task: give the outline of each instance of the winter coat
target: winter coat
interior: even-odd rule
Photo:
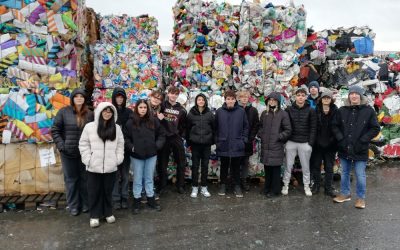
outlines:
[[[157,155],[157,151],[161,149],[164,145],[166,140],[165,135],[165,130],[160,124],[159,120],[151,115],[150,118],[154,125],[154,128],[150,128],[147,126],[147,122],[140,122],[138,127],[135,126],[136,122],[140,120],[137,114],[134,114],[128,121],[124,129],[125,130],[126,138],[125,144],[126,152],[130,152],[130,156],[137,159],[147,159],[156,155]]]
[[[161,123],[164,127],[166,134],[167,137],[176,136],[184,137],[185,133],[186,117],[187,113],[185,109],[180,103],[176,103],[175,105],[172,105],[168,102],[170,101],[166,101],[162,104],[161,109],[161,113],[163,113],[165,117],[164,118],[161,122]]]
[[[310,95],[309,95],[306,101],[307,101],[310,107],[315,110],[316,109],[319,96],[318,96],[315,98],[314,98]]]
[[[121,126],[121,128],[125,125],[129,118],[133,113],[133,111],[129,108],[126,107],[126,102],[127,98],[126,93],[124,89],[119,87],[116,87],[113,92],[112,95],[112,104],[116,107],[118,114],[117,124]],[[121,106],[118,106],[116,102],[116,96],[118,95],[122,95],[124,99],[123,102]]]
[[[82,162],[86,167],[87,171],[95,173],[111,173],[117,171],[117,166],[123,162],[124,156],[124,138],[120,126],[116,124],[116,139],[112,141],[108,140],[104,142],[99,136],[97,132],[100,114],[105,108],[110,107],[114,112],[114,120],[117,121],[118,116],[116,108],[110,103],[106,102],[101,102],[95,110],[95,118],[94,122],[91,122],[86,125],[82,133],[79,143],[79,148],[82,158]]]
[[[261,140],[261,161],[264,165],[271,166],[281,166],[283,163],[285,155],[284,150],[284,145],[290,136],[292,131],[290,120],[288,115],[286,111],[280,109],[280,104],[273,110],[271,110],[268,105],[266,110],[262,112],[260,120],[260,126],[258,134]],[[279,96],[273,98],[279,100]],[[268,103],[268,98],[265,102]]]
[[[245,110],[236,103],[234,107],[228,110],[226,103],[224,103],[223,106],[216,111],[216,150],[217,156],[224,157],[240,157],[245,156],[245,145],[248,141],[248,133],[249,128]]]
[[[206,145],[210,145],[214,144],[215,122],[215,116],[208,107],[207,99],[204,94],[198,94],[195,99],[195,103],[197,104],[197,98],[201,96],[205,99],[205,108],[201,113],[197,105],[192,107],[187,117],[186,122],[186,139],[189,145],[196,144]]]
[[[309,106],[307,101],[302,108],[298,107],[294,102],[292,106],[288,107],[286,111],[288,112],[292,127],[292,133],[289,139],[291,141],[299,143],[309,143],[310,146],[313,146],[316,136],[316,115],[315,111]]]
[[[71,158],[78,158],[81,156],[78,148],[79,142],[84,126],[80,128],[77,123],[77,118],[76,113],[73,108],[74,103],[73,99],[76,94],[81,94],[85,97],[85,92],[81,89],[75,89],[71,94],[70,98],[71,100],[71,105],[63,108],[59,110],[54,120],[53,125],[51,129],[52,135],[57,148],[63,156]],[[85,124],[94,120],[92,111],[88,111],[86,115],[86,119]]]
[[[253,144],[259,128],[259,123],[260,121],[258,112],[256,108],[251,106],[252,105],[248,105],[245,107],[245,111],[248,119],[249,128],[249,132],[248,141],[245,145],[245,156],[249,156],[253,155]]]
[[[336,105],[332,103],[331,103],[329,112],[326,115],[323,111],[322,104],[318,104],[317,107],[316,111],[317,121],[317,131],[316,142],[315,146],[316,146],[320,149],[325,150],[336,151],[337,149],[337,143],[336,139],[334,135],[332,126],[333,120],[336,115],[338,109]]]
[[[373,108],[367,105],[365,98],[362,98],[361,105],[351,106],[348,100],[346,100],[345,105],[340,108],[339,109],[333,123],[333,130],[338,143],[338,156],[349,160],[362,161],[368,161],[368,150],[370,141],[379,133],[380,129],[376,114]]]

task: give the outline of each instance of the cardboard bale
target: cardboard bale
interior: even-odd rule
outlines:
[[[52,192],[65,192],[64,182],[63,169],[62,171],[61,158],[59,153],[56,149],[55,152],[56,162],[55,166],[53,166],[49,167],[49,191]]]
[[[20,171],[26,170],[30,170],[35,169],[36,160],[36,156],[37,146],[34,144],[22,143],[24,144],[20,144],[20,156],[21,160],[20,165]]]
[[[28,170],[21,170],[20,175],[20,179],[19,177],[20,183],[20,193],[21,195],[25,195],[36,194],[35,181],[35,169],[32,169]]]
[[[39,149],[45,149],[49,148],[54,145],[39,145],[37,146],[36,157],[35,178],[35,179],[36,194],[44,194],[49,193],[49,167],[42,167],[40,161]]]
[[[19,195],[20,193],[20,144],[8,144],[5,148],[5,171],[4,169],[5,177],[5,189],[4,194],[7,195]]]
[[[9,175],[15,173],[19,173],[20,171],[20,162],[21,158],[20,149],[20,144],[13,144],[15,143],[6,145],[5,150],[5,175]]]
[[[5,181],[5,177],[4,173],[5,167],[5,145],[0,145],[0,196],[3,195],[4,195]]]

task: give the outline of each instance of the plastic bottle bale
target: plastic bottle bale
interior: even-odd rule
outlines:
[[[36,157],[35,178],[35,183],[36,193],[39,194],[45,194],[49,193],[49,166],[43,167],[41,165],[39,151],[41,149],[47,149],[51,147],[52,146],[46,145],[39,145],[37,146]]]
[[[0,145],[0,196],[3,195],[4,195],[5,179],[4,171],[5,169],[5,145]]]
[[[52,192],[63,192],[65,191],[64,182],[64,178],[62,169],[61,160],[59,152],[55,149],[56,164],[52,166],[49,167],[49,191]]]
[[[20,193],[20,154],[20,144],[8,144],[5,148],[5,190],[4,194],[7,195],[19,195]]]

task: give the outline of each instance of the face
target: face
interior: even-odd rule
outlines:
[[[276,99],[272,98],[271,97],[268,101],[268,105],[271,106],[276,107],[278,105],[278,101]]]
[[[314,95],[318,95],[318,88],[314,87],[311,87],[310,90],[310,94],[316,96]]]
[[[139,116],[142,117],[146,115],[147,111],[147,105],[144,103],[140,103],[138,107],[137,106]]]
[[[85,100],[82,94],[76,94],[73,99],[75,105],[83,105]]]
[[[322,100],[322,104],[325,105],[329,105],[331,102],[331,98],[327,96],[325,96],[320,100]]]
[[[150,102],[152,106],[156,107],[160,105],[161,103],[161,96],[150,96]]]
[[[177,99],[179,94],[177,93],[168,93],[168,97],[171,102],[175,103]]]
[[[205,102],[204,98],[200,96],[199,98],[198,96],[196,103],[198,107],[204,107],[205,106]]]
[[[296,104],[301,105],[303,105],[305,102],[306,98],[306,94],[302,92],[298,92],[296,95],[295,99],[296,103]]]
[[[240,105],[246,106],[248,104],[249,100],[249,96],[245,95],[239,97],[239,102],[242,104]]]
[[[228,108],[233,108],[236,102],[236,99],[233,97],[227,96],[229,97],[226,97],[225,101]]]
[[[112,108],[106,108],[102,111],[101,115],[102,113],[102,118],[106,121],[110,120],[112,118],[113,114],[112,110],[110,109]]]
[[[116,103],[119,107],[120,106],[123,104],[124,98],[123,96],[119,95],[117,95],[116,98]]]
[[[351,104],[354,105],[359,105],[361,102],[361,96],[359,94],[355,93],[350,93],[349,98]]]

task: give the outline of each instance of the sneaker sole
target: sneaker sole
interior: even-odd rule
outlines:
[[[360,209],[365,209],[365,206],[355,206],[355,208]]]
[[[238,198],[243,198],[245,196],[241,195],[235,195],[237,199]]]
[[[346,198],[348,199],[341,200],[339,201],[334,199],[333,201],[336,203],[342,203],[346,202],[351,201],[351,198]]]
[[[191,195],[190,197],[193,198],[197,198],[197,194],[196,196]]]
[[[219,196],[225,196],[225,193],[218,193]]]

